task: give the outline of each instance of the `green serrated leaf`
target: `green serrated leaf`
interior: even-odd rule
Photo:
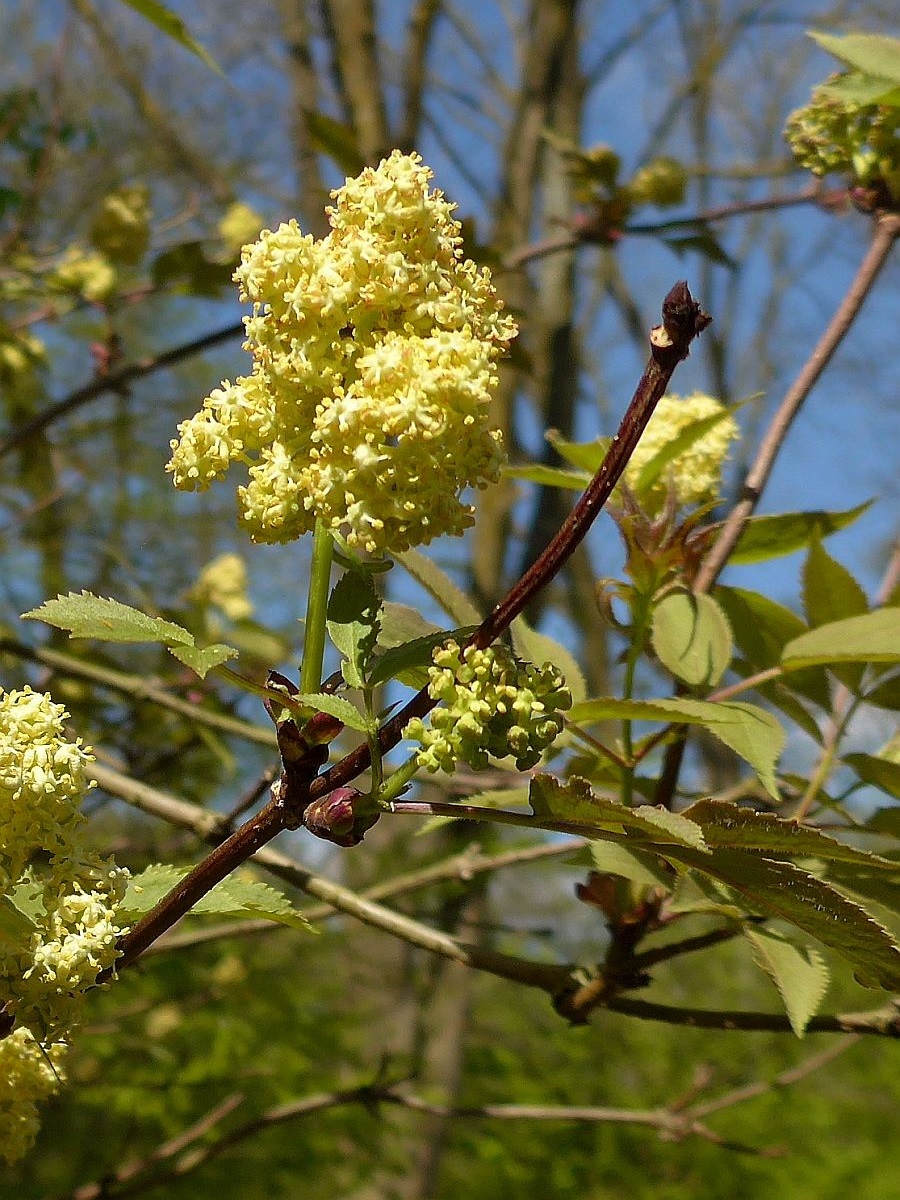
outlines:
[[[163,288],[177,283],[190,294],[207,297],[218,297],[232,283],[233,265],[211,260],[207,255],[203,241],[192,241],[173,246],[155,258],[151,268],[151,278],[154,285]]]
[[[205,48],[190,35],[183,20],[172,12],[157,0],[122,0],[120,1],[138,13],[168,36],[197,57],[216,73],[224,77],[222,69]]]
[[[503,468],[502,473],[503,477],[532,483],[542,486],[578,491],[584,491],[592,476],[582,471],[540,464],[533,464],[529,466],[508,466]]]
[[[27,944],[31,936],[36,930],[35,922],[15,903],[15,890],[12,896],[0,896],[0,944],[7,943],[16,946]]]
[[[308,136],[313,148],[332,159],[348,176],[355,177],[366,167],[366,159],[360,150],[356,136],[350,126],[339,121],[327,114],[309,109],[303,109],[302,114]]]
[[[665,848],[673,844],[684,846],[702,853],[705,848],[702,833],[694,822],[668,810],[649,806],[631,808],[594,794],[587,781],[573,777],[564,783],[547,774],[538,774],[532,778],[529,793],[529,803],[535,816],[542,821],[564,822],[586,826],[585,836],[619,835],[624,838],[631,836],[648,846],[658,847],[661,854],[665,854]]]
[[[375,648],[379,627],[381,601],[371,575],[351,570],[346,572],[337,582],[329,599],[327,613],[327,629],[332,641],[346,660],[342,665],[345,680],[351,688],[362,688],[366,682],[369,663]]]
[[[809,627],[815,628],[832,622],[868,613],[869,606],[866,594],[851,572],[829,555],[822,545],[820,537],[814,535],[804,564],[802,597]],[[835,669],[835,675],[854,693],[858,692],[865,667],[854,664]]]
[[[731,417],[740,405],[737,405],[691,423],[659,450],[643,467],[633,489],[640,496],[652,488],[663,474],[666,467],[724,420]]]
[[[294,702],[317,711],[325,712],[339,720],[347,727],[364,733],[368,731],[368,718],[345,698],[325,693],[300,693],[293,697]]]
[[[843,756],[842,761],[851,768],[864,783],[877,787],[895,798],[900,799],[900,764],[878,756],[861,753],[851,753]]]
[[[802,593],[804,609],[809,627],[814,628],[836,621],[868,613],[869,605],[865,592],[849,570],[829,555],[817,534],[812,537],[807,557],[804,564]]]
[[[841,36],[808,31],[809,37],[830,54],[852,67],[866,74],[890,80],[900,86],[900,40],[883,35],[853,33]]]
[[[129,879],[125,895],[117,908],[117,916],[125,923],[132,925],[157,905],[189,872],[189,868],[179,867],[169,864],[153,864]]]
[[[388,602],[383,605],[377,643],[378,653],[370,668],[370,682],[373,686],[392,678],[418,690],[428,682],[427,668],[431,665],[431,656],[435,645],[449,637],[468,636],[460,631],[449,632],[425,619],[418,610],[406,605]]]
[[[592,478],[604,460],[611,444],[611,439],[606,437],[597,438],[589,442],[579,443],[566,440],[555,430],[548,430],[545,435],[546,440],[551,444],[560,456],[573,467],[586,473]]]
[[[750,666],[757,672],[780,664],[783,649],[787,642],[806,632],[807,626],[797,614],[761,593],[745,589],[720,586],[714,592],[728,619],[737,645]],[[798,693],[827,711],[831,708],[831,696],[827,675],[824,669],[816,667],[793,675],[787,680],[780,680],[781,686]]]
[[[238,657],[238,652],[235,648],[225,644],[218,643],[204,648],[182,645],[168,646],[169,652],[179,661],[188,667],[204,680],[209,671],[226,661]]]
[[[829,869],[828,877],[843,890],[863,900],[873,902],[893,914],[900,914],[900,868],[894,875],[867,872],[840,864],[836,864]]]
[[[870,870],[894,870],[897,866],[888,860],[837,841],[816,829],[776,815],[712,799],[703,799],[686,808],[683,812],[702,829],[709,847],[758,851],[772,858],[813,858],[826,862],[852,863]]]
[[[700,724],[751,765],[770,795],[779,799],[774,772],[775,764],[783,748],[785,737],[782,727],[773,715],[756,706],[740,702],[712,702],[687,699],[671,699],[644,701],[604,698],[590,700],[573,707],[567,716],[575,723],[592,723],[610,718],[621,719],[663,721],[678,724]]]
[[[421,688],[428,682],[428,668],[432,663],[433,650],[451,637],[461,643],[478,627],[469,627],[448,632],[441,630],[392,648],[379,656],[370,673],[369,682],[374,686],[385,682],[390,679],[397,679],[407,686]]]
[[[221,881],[190,910],[192,914],[212,915],[233,919],[255,919],[264,918],[296,928],[309,928],[309,923],[291,904],[288,898],[270,886],[252,878],[232,875]],[[168,894],[177,883],[188,874],[188,869],[165,864],[157,864],[147,868],[129,881],[125,896],[117,911],[117,917],[132,925]]]
[[[734,258],[730,256],[715,236],[711,229],[705,227],[698,232],[681,235],[669,235],[663,236],[659,239],[674,252],[682,257],[689,252],[695,252],[713,262],[727,267],[731,269],[736,269],[738,264]]]
[[[716,848],[703,857],[681,846],[671,848],[670,855],[723,884],[742,898],[752,911],[784,920],[813,937],[848,961],[863,986],[879,986],[893,992],[900,989],[900,950],[889,933],[863,908],[827,882],[814,876],[792,863],[769,859],[750,851]]]
[[[651,644],[661,664],[677,678],[693,686],[716,686],[729,665],[733,650],[733,641],[729,623],[718,603],[709,595],[678,592],[666,596],[653,608]]]
[[[22,614],[22,618],[40,620],[57,628],[68,631],[71,637],[81,637],[114,642],[159,642],[168,646],[179,645],[194,646],[194,636],[177,624],[151,616],[117,601],[96,596],[83,590],[80,594],[70,593],[45,602],[38,608]]]
[[[540,666],[549,661],[563,674],[574,701],[579,702],[587,697],[587,685],[579,663],[567,648],[554,639],[533,629],[521,615],[513,620],[511,627],[511,635],[514,652],[522,659]]]
[[[478,626],[481,622],[481,615],[463,591],[432,561],[416,550],[410,550],[396,555],[397,560],[404,568],[432,597],[455,623],[460,626]]]
[[[799,698],[779,679],[758,684],[755,689],[761,697],[784,714],[790,722],[802,729],[815,742],[823,744],[823,734],[818,723]],[[739,673],[744,677],[751,673],[742,667]],[[734,659],[731,668],[735,668]]]
[[[829,623],[791,640],[783,649],[782,664],[785,670],[790,671],[812,665],[851,662],[900,663],[900,608],[882,608],[866,614]]]
[[[746,565],[768,560],[790,554],[807,546],[813,534],[818,533],[820,537],[826,537],[849,526],[871,507],[872,500],[851,509],[837,512],[814,511],[752,517],[729,558],[729,565]]]
[[[391,649],[416,640],[429,637],[442,632],[445,637],[452,636],[439,626],[422,616],[419,610],[410,606],[393,602],[386,602],[382,605],[381,618],[377,645],[382,649]]]
[[[845,104],[862,105],[879,104],[891,107],[900,107],[900,88],[894,81],[852,70],[821,85],[820,90],[824,95]]]
[[[647,852],[607,840],[596,840],[591,842],[590,851],[595,869],[603,873],[617,875],[643,887],[663,886],[668,889],[673,886],[674,876],[664,870],[657,857]]]
[[[810,1020],[816,1014],[827,990],[829,975],[823,956],[813,948],[799,946],[774,932],[748,927],[743,933],[751,946],[755,962],[771,979],[780,994],[793,1030],[798,1038],[803,1037]]]

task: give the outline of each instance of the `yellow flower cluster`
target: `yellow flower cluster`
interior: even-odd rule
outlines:
[[[470,646],[463,650],[453,640],[433,651],[433,665],[429,670],[429,695],[444,705],[431,712],[428,725],[416,717],[406,728],[403,736],[423,744],[417,763],[432,773],[440,769],[452,774],[458,761],[465,761],[478,771],[489,766],[489,758],[515,757],[517,770],[525,770],[536,764],[564,727],[562,712],[571,707],[572,698],[559,671],[548,662],[539,668],[532,664],[520,662],[505,646],[495,645],[483,650]]]
[[[115,268],[105,256],[94,250],[89,250],[76,244],[66,249],[49,280],[50,284],[63,291],[76,293],[92,303],[106,300],[115,289],[117,281]]]
[[[203,605],[210,605],[220,610],[229,620],[240,621],[249,618],[255,609],[248,595],[248,576],[245,562],[237,553],[229,552],[218,556],[204,567],[190,593],[193,599]]]
[[[670,486],[674,487],[676,501],[683,506],[695,506],[717,498],[721,487],[722,473],[731,442],[739,437],[739,426],[720,401],[701,392],[683,398],[671,393],[662,397],[624,472],[624,481],[636,492],[641,503],[648,512],[658,512],[663,508]],[[649,487],[639,488],[642,470],[659,454],[698,423],[711,420],[713,424],[666,464],[657,478]]]
[[[74,852],[74,831],[82,819],[77,806],[87,788],[84,767],[89,758],[80,741],[71,743],[61,735],[65,710],[45,695],[26,688],[21,691],[0,693],[0,817],[4,837],[0,845],[0,894],[4,894],[15,884],[36,853],[50,854],[52,863],[65,863]]]
[[[85,991],[94,985],[100,972],[115,963],[117,937],[123,931],[115,922],[115,908],[124,893],[128,872],[83,850],[78,844],[79,804],[88,786],[84,767],[91,757],[79,741],[69,742],[64,735],[65,709],[45,695],[26,689],[0,694],[0,819],[4,833],[0,849],[0,897],[6,917],[0,926],[0,989],[6,1014],[15,1018],[13,1034],[0,1041],[0,1055],[22,1079],[20,1104],[0,1091],[0,1154],[11,1160],[25,1152],[35,1131],[34,1101],[56,1085],[55,1076],[41,1074],[38,1061],[60,1054],[78,1018]]]
[[[418,155],[396,152],[331,194],[336,204],[328,210],[331,232],[321,240],[302,234],[293,220],[244,247],[236,277],[254,312],[244,321],[254,362],[252,374],[214,390],[197,416],[181,424],[169,468],[179,489],[204,489],[236,460],[249,466],[249,483],[238,490],[241,521],[256,542],[284,542],[310,531],[318,518],[370,553],[405,550],[444,533],[458,534],[473,522],[472,509],[459,499],[462,489],[495,480],[501,461],[501,434],[490,427],[488,412],[497,358],[517,331],[513,320],[502,312],[487,270],[462,257],[460,227],[442,193],[428,189],[432,174]]]
[[[17,1028],[5,1039],[0,1040],[0,1155],[9,1163],[15,1162],[28,1151],[39,1129],[38,1104],[58,1090],[62,1062],[67,1048],[58,1044],[45,1051],[27,1028]]]

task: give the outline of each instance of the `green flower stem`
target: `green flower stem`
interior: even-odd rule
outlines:
[[[416,775],[418,768],[418,753],[414,753],[393,772],[387,782],[383,784],[375,796],[380,807],[390,808],[393,801],[403,793],[410,780]]]
[[[300,692],[309,694],[318,692],[321,685],[326,635],[326,618],[333,550],[333,541],[329,528],[320,520],[316,521],[311,562],[305,629],[305,638],[300,680]]]
[[[638,593],[635,607],[633,611],[632,636],[626,658],[623,691],[623,698],[629,701],[633,697],[636,668],[642,653],[645,634],[649,623],[652,610],[652,595]],[[623,803],[630,805],[633,799],[633,781],[635,764],[632,721],[626,718],[622,724],[622,746],[626,769],[623,779],[622,794]]]
[[[384,776],[383,761],[379,737],[379,726],[374,704],[376,688],[367,685],[362,692],[368,721],[367,740],[370,752],[370,760],[371,788],[373,796],[379,796],[383,785]]]
[[[606,758],[622,771],[626,770],[626,760],[618,753],[588,733],[575,723],[567,719],[565,723],[566,730],[598,754]]]
[[[862,697],[858,696],[852,699],[843,712],[834,717],[817,764],[811,775],[804,793],[792,814],[792,819],[801,822],[807,818],[820,790],[826,783],[835,766],[840,744],[847,727],[862,703]]]

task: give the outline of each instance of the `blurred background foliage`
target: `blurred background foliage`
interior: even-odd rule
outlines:
[[[676,381],[731,401],[759,397],[742,409],[744,454],[841,295],[868,238],[865,217],[808,203],[669,229],[671,219],[806,188],[780,138],[785,117],[832,67],[803,29],[889,29],[893,6],[858,0],[832,4],[690,0],[370,3],[366,0],[201,0],[170,5],[221,67],[221,76],[117,0],[7,0],[0,21],[8,55],[0,77],[0,372],[7,431],[27,430],[6,453],[0,490],[2,685],[49,687],[107,761],[145,782],[230,812],[274,758],[271,748],[201,726],[136,694],[26,659],[17,615],[60,591],[89,589],[240,642],[245,673],[296,669],[307,562],[305,547],[245,547],[235,528],[231,488],[179,496],[163,475],[170,436],[221,378],[246,370],[232,270],[242,241],[290,216],[320,235],[328,188],[394,146],[420,151],[464,219],[469,252],[490,263],[524,330],[496,402],[514,461],[558,462],[543,430],[583,439],[612,431],[638,376],[661,297],[682,274],[716,322]],[[542,995],[439,961],[343,918],[326,921],[318,938],[280,930],[154,954],[98,1000],[32,1157],[0,1175],[0,1194],[20,1198],[61,1195],[149,1153],[234,1095],[244,1098],[212,1136],[251,1122],[273,1105],[377,1080],[408,1081],[423,1099],[450,1104],[598,1105],[644,1111],[762,1083],[761,1093],[708,1118],[724,1146],[629,1125],[440,1118],[381,1103],[339,1105],[260,1130],[159,1190],[166,1195],[353,1197],[556,1196],[672,1198],[706,1195],[841,1197],[853,1186],[872,1200],[900,1195],[894,1140],[895,1048],[875,1037],[846,1044],[845,1053],[788,1087],[770,1086],[780,1074],[833,1045],[827,1036],[706,1032],[598,1014],[587,1028],[567,1028]],[[767,509],[840,508],[883,497],[833,548],[874,591],[891,536],[897,473],[884,448],[893,436],[889,298],[898,282],[895,262],[811,403],[767,494]],[[552,960],[596,961],[606,938],[600,915],[572,899],[590,864],[584,852],[412,892],[393,902],[403,911],[484,945]],[[473,536],[432,552],[487,607],[539,550],[564,514],[564,494],[506,485],[485,494]],[[621,647],[598,618],[593,580],[621,569],[621,549],[604,522],[532,616],[580,656],[596,693],[613,688]],[[359,888],[479,844],[491,852],[522,841],[463,823],[424,835],[397,819],[348,856],[296,835],[285,848],[307,866]],[[650,997],[772,1011],[778,999],[741,948],[728,944],[663,969]],[[165,688],[214,712],[261,722],[256,706],[211,680],[201,684],[157,650],[48,639],[45,647]],[[90,800],[95,841],[126,863],[196,860],[194,837],[153,823],[97,790]],[[233,618],[195,593],[203,566],[230,550],[245,558],[254,613]],[[794,557],[734,577],[796,606],[800,565]],[[595,221],[594,244],[514,265],[524,247],[563,236],[579,216]],[[684,187],[664,196],[615,191],[659,160],[674,160]],[[706,749],[693,763],[698,787],[727,785],[729,771]],[[848,977],[831,990],[830,1012],[866,1006],[865,994]],[[97,394],[28,432],[28,423],[87,387]],[[861,747],[884,739],[884,727],[859,730]],[[810,757],[800,742],[788,749],[799,772]],[[389,579],[391,598],[423,603]],[[592,175],[577,149],[594,150]]]

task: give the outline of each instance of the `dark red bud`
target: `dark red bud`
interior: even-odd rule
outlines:
[[[344,724],[337,718],[327,713],[318,711],[303,725],[302,736],[309,745],[326,745],[333,741],[344,729]]]
[[[379,819],[381,813],[371,808],[371,798],[352,787],[339,788],[309,805],[304,813],[303,822],[307,829],[316,836],[343,847],[355,846],[362,842],[364,835]]]

